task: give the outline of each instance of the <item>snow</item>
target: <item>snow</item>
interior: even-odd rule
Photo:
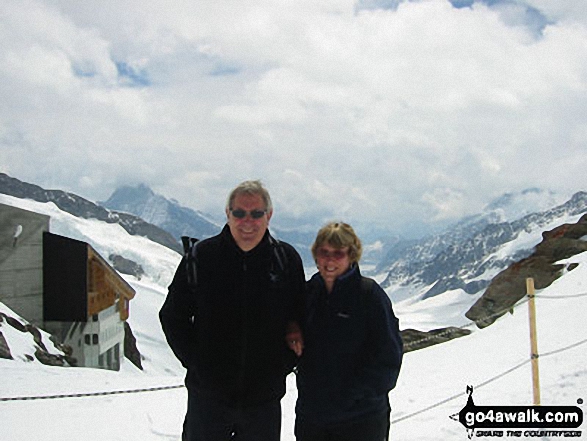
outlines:
[[[179,258],[178,254],[143,238],[130,236],[120,226],[80,219],[58,210],[53,203],[43,204],[0,195],[0,202],[50,215],[52,232],[88,242],[106,258],[113,252],[134,260],[145,268],[146,274],[141,280],[124,276],[138,294],[131,302],[129,321],[143,357],[144,372],[125,362],[120,372],[83,368],[62,368],[45,366],[36,361],[27,362],[24,355],[33,353],[31,339],[2,322],[0,329],[8,341],[15,360],[0,360],[0,441],[36,440],[131,441],[180,441],[187,392],[182,388],[184,371],[167,346],[157,316]],[[397,387],[389,394],[393,410],[391,440],[467,440],[465,427],[449,417],[461,410],[467,402],[466,386],[473,385],[475,403],[479,405],[532,405],[532,386],[527,302],[521,302],[512,314],[506,314],[490,327],[480,330],[471,325],[462,314],[478,298],[456,291],[420,302],[406,301],[395,308],[402,328],[431,329],[449,325],[464,326],[473,331],[471,335],[425,349],[406,354]],[[566,273],[549,287],[536,294],[541,395],[543,404],[570,406],[585,398],[587,387],[587,319],[587,252],[563,261],[580,265]],[[292,441],[296,393],[295,379],[292,374],[288,379],[287,393],[282,402],[283,412],[282,441]],[[45,399],[5,400],[17,397],[42,397],[57,396]],[[16,316],[10,309],[0,303],[0,311]]]
[[[397,303],[394,307],[394,311],[398,317],[402,318],[402,328],[405,329],[411,328],[423,331],[428,331],[439,327],[456,326],[461,327],[470,322],[463,315],[479,297],[481,294],[473,296],[460,289],[446,292],[440,295],[417,301],[412,298]]]

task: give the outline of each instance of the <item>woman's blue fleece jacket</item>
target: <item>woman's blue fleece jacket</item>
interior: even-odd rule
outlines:
[[[374,282],[369,285],[363,285],[359,269],[356,265],[336,280],[332,292],[328,295],[322,278],[318,272],[307,283],[307,318],[303,328],[305,348],[298,365],[297,378],[298,398],[296,406],[296,417],[315,424],[324,425],[355,421],[389,409],[388,392],[395,387],[403,357],[403,347],[397,319],[394,314],[390,300],[381,287]],[[370,286],[371,290],[366,290],[361,286]]]

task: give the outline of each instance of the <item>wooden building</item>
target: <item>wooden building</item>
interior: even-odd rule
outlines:
[[[49,217],[0,204],[0,287],[0,300],[24,318],[51,333],[64,343],[70,346],[79,366],[97,367],[118,370],[124,354],[124,322],[129,316],[129,304],[135,293],[132,287],[87,243],[48,232]]]
[[[31,323],[43,325],[43,233],[49,230],[49,216],[44,215],[6,205],[0,203],[0,300]]]

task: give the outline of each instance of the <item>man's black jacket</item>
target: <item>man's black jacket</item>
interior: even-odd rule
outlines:
[[[292,366],[296,356],[286,347],[285,336],[287,323],[292,320],[301,321],[303,312],[303,295],[305,279],[301,260],[294,248],[283,242],[273,245],[268,231],[258,246],[247,252],[240,250],[226,225],[220,234],[197,244],[197,284],[195,288],[188,286],[184,259],[179,265],[165,301],[159,314],[163,330],[171,349],[187,370],[186,383],[187,387],[234,405],[252,405],[283,397],[285,390],[285,377]],[[275,262],[274,246],[282,246],[286,257],[284,271]]]

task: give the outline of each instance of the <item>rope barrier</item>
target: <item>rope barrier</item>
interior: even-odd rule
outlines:
[[[398,418],[392,421],[393,424],[400,422],[426,412],[449,402],[453,400],[461,397],[467,395],[467,392],[462,392],[427,407],[418,411],[412,413]],[[495,376],[490,379],[485,381],[474,387],[476,389],[477,389],[497,380],[529,363],[531,360],[526,360],[500,374]]]
[[[115,395],[161,391],[185,388],[182,383],[181,385],[162,386],[158,387],[134,389],[96,392],[83,393],[61,394],[42,396],[0,397],[0,402],[16,401],[39,400],[71,398],[89,397]],[[406,420],[440,406],[467,394],[463,392],[445,399],[439,402],[420,410],[393,420],[393,424]],[[468,324],[450,329],[435,335],[424,338],[408,344],[414,345],[426,341],[439,338],[469,327],[473,326],[475,322],[468,323]],[[531,360],[525,360],[517,365],[475,386],[477,389],[491,383],[496,380],[503,377],[529,363]],[[571,345],[539,355],[544,358],[558,353],[566,351],[587,343],[587,338]],[[496,316],[500,316],[510,311],[527,302],[528,298],[524,298],[512,306],[492,314],[483,318],[485,320]],[[570,296],[546,296],[538,295],[539,298],[557,299],[583,297],[587,295],[587,292]]]
[[[423,338],[404,344],[405,348],[410,348],[419,344],[429,341],[446,337],[465,329],[474,327],[477,321],[481,323],[494,318],[499,317],[516,308],[528,302],[528,297],[526,296],[510,307],[501,309],[501,310],[489,315],[483,317],[474,322],[470,322],[462,326],[450,328],[436,334],[427,336]],[[536,298],[553,299],[553,300],[574,298],[578,298],[587,296],[587,293],[580,293],[573,295],[569,295],[553,296],[538,294],[535,295]]]
[[[466,391],[445,399],[420,410],[398,418],[392,421],[393,424],[406,420],[433,409],[441,406],[453,400],[466,395]],[[473,387],[476,389],[483,387],[509,374],[530,363],[532,359],[528,359],[505,371]],[[544,353],[538,355],[543,358],[572,349],[587,343],[587,339],[583,339],[570,345]],[[579,293],[581,294],[566,296],[548,296],[536,295],[537,298],[559,299],[585,297],[587,293]],[[513,307],[517,307],[528,301],[529,299],[525,298]],[[505,312],[509,311],[511,308],[507,308]],[[470,326],[469,323],[462,328]]]
[[[541,357],[547,357],[567,350],[572,349],[583,344],[587,343],[587,339],[585,339],[571,345],[551,351],[541,354]]]
[[[546,295],[537,294],[536,296],[537,298],[552,299],[564,299],[573,298],[586,297],[587,293],[577,293],[579,294],[571,295],[562,295],[558,296]]]
[[[445,399],[438,402],[418,411],[405,415],[392,421],[393,425],[438,407],[460,397],[467,395],[466,391]],[[497,375],[474,386],[475,390],[481,388],[515,371],[532,361],[528,359]],[[581,345],[587,343],[587,338],[571,345],[539,355],[542,358],[572,349]]]
[[[0,397],[0,401],[16,401],[39,400],[70,398],[90,397],[101,396],[127,394],[159,391],[183,388],[185,385],[173,385],[171,386],[164,386],[148,388],[121,390],[96,392],[68,394],[61,394],[41,396],[8,397],[4,398]]]
[[[108,391],[87,393],[67,394],[62,394],[43,396],[32,396],[0,398],[0,401],[14,401],[37,400],[86,397],[136,393],[168,390],[184,388],[186,386],[182,385],[175,385],[158,387],[124,390]],[[455,399],[466,395],[466,391],[453,396],[420,410],[399,418],[393,421],[395,423],[399,422],[440,406]],[[517,365],[475,386],[476,389],[483,387],[503,377],[529,363],[531,360],[525,360]],[[543,358],[566,351],[587,343],[587,339],[585,339],[570,345],[540,355]]]
[[[458,332],[465,329],[474,327],[476,324],[476,322],[471,321],[466,324],[459,327],[453,327],[445,330],[436,334],[427,336],[423,338],[410,342],[405,344],[404,347],[408,349],[419,344],[429,341],[442,338]],[[526,296],[513,305],[502,309],[489,315],[483,317],[477,320],[477,322],[484,322],[494,318],[499,317],[504,315],[508,312],[528,302],[528,298]]]

